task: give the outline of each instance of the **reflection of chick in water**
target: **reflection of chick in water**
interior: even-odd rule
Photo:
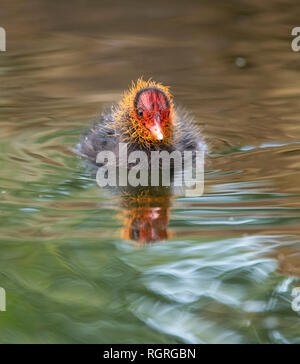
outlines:
[[[167,239],[169,236],[168,228],[170,199],[171,192],[169,188],[165,187],[146,187],[142,188],[132,188],[123,192],[122,197],[122,203],[124,218],[124,227],[122,231],[122,239],[132,240],[142,244],[150,243]]]

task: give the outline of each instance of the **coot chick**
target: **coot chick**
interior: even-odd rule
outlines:
[[[206,147],[203,137],[192,121],[188,114],[175,108],[169,88],[152,80],[144,81],[141,77],[136,83],[132,83],[132,85],[128,91],[124,93],[122,100],[117,104],[112,106],[108,113],[103,113],[90,130],[83,136],[79,145],[79,151],[80,155],[96,164],[97,153],[104,150],[111,151],[117,154],[119,150],[119,143],[126,143],[128,152],[142,150],[148,154],[152,151],[161,151],[165,150],[169,152],[177,150],[182,152],[187,151],[204,151]]]

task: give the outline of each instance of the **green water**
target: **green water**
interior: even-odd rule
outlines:
[[[72,8],[58,1],[28,1],[23,3],[5,0],[1,8],[0,23],[7,30],[7,52],[0,55],[0,286],[6,290],[6,312],[0,312],[0,343],[300,343],[300,315],[291,308],[293,287],[300,286],[300,229],[300,143],[300,53],[291,52],[291,29],[299,24],[296,1],[190,1],[180,2],[153,1],[146,5],[136,1],[74,2]],[[142,75],[170,85],[177,103],[189,110],[202,128],[209,145],[205,176],[205,195],[193,198],[167,196],[163,201],[152,200],[144,206],[99,188],[92,174],[72,151],[84,130],[101,110],[118,100],[130,82]],[[155,220],[156,242],[145,244],[140,235],[138,214],[148,215]]]

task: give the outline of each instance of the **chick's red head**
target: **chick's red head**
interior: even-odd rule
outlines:
[[[167,144],[171,142],[174,123],[174,110],[172,98],[168,88],[160,84],[150,80],[146,81],[139,79],[136,84],[133,84],[130,90],[125,94],[123,99],[119,105],[119,112],[117,116],[119,120],[124,117],[124,113],[128,113],[129,122],[130,138],[141,144],[148,146],[159,144]]]
[[[170,121],[170,102],[168,98],[164,92],[158,88],[153,87],[149,87],[141,90],[137,93],[135,98],[134,105],[137,119],[139,123],[139,127],[143,129],[144,133],[149,134],[149,136],[154,142],[158,142],[163,141],[166,133],[165,129],[169,127]]]

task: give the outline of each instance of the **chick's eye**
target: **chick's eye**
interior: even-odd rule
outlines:
[[[139,118],[143,117],[143,110],[139,109],[137,110],[137,114]]]

